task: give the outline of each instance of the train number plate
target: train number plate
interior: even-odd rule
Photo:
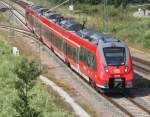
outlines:
[[[123,80],[121,79],[114,79],[115,82],[121,82]]]

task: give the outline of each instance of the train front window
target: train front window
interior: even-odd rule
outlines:
[[[118,66],[126,64],[125,63],[125,48],[121,47],[108,47],[103,49],[105,58],[107,65]]]

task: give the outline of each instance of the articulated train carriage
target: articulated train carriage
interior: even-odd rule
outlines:
[[[103,91],[114,91],[131,88],[133,87],[134,75],[132,65],[132,61],[130,53],[127,45],[116,38],[109,35],[103,34],[105,33],[96,32],[90,29],[83,27],[83,25],[69,19],[63,17],[59,14],[57,12],[46,9],[39,5],[31,5],[26,8],[26,22],[28,27],[36,33],[44,44],[45,44],[73,69],[77,72],[84,78],[93,86],[98,90]]]

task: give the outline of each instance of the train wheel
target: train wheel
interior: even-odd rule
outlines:
[[[67,61],[65,61],[66,65],[69,67],[70,67],[70,63]]]
[[[53,47],[51,47],[51,50],[54,54],[54,50]]]
[[[90,78],[89,77],[89,82],[91,86],[95,89],[96,89],[96,85],[95,81]]]

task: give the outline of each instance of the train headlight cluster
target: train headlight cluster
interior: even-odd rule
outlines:
[[[108,73],[109,71],[108,67],[106,65],[105,67],[105,72]]]
[[[127,74],[128,70],[128,66],[125,66],[125,71]]]

